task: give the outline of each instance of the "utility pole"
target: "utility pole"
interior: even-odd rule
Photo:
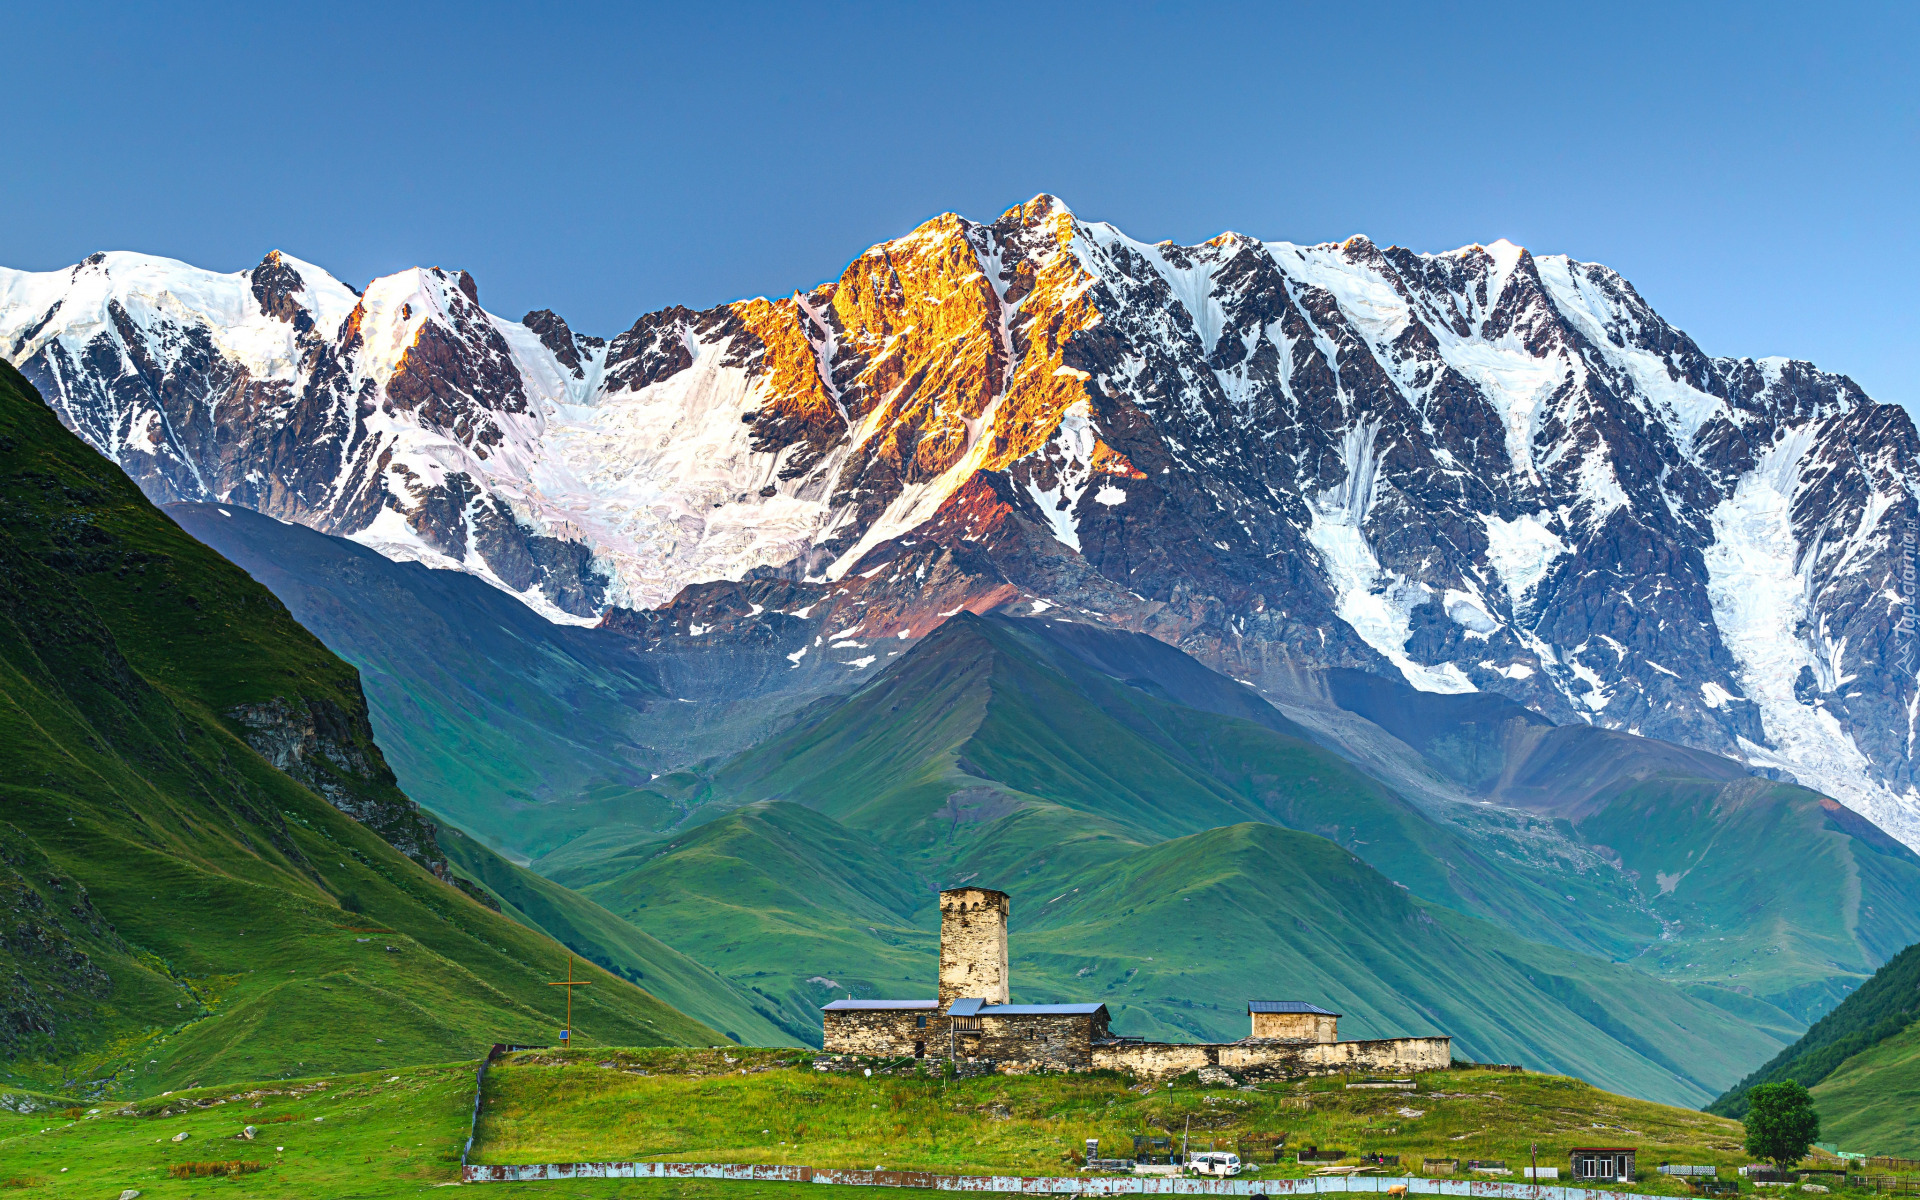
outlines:
[[[571,1019],[571,1003],[574,987],[590,985],[591,981],[572,981],[572,968],[574,957],[570,951],[568,967],[568,979],[563,982],[550,982],[547,986],[559,986],[567,989],[566,1025],[561,1031],[561,1039],[563,1046],[570,1046],[572,1024]]]

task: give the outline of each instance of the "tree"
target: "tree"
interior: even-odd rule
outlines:
[[[1808,1090],[1795,1080],[1786,1081],[1753,1087],[1748,1096],[1749,1107],[1745,1122],[1747,1152],[1756,1158],[1771,1162],[1783,1170],[1790,1169],[1806,1156],[1812,1144],[1819,1136],[1819,1119]]]

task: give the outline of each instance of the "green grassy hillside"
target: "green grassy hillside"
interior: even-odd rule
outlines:
[[[1920,1016],[1920,942],[1894,956],[1861,987],[1809,1028],[1804,1035],[1713,1102],[1710,1110],[1732,1117],[1744,1116],[1746,1092],[1757,1085],[1791,1079],[1811,1088],[1833,1074],[1844,1062],[1882,1042],[1902,1035]]]
[[[565,971],[567,953],[551,940],[483,907],[432,873],[446,869],[430,823],[397,788],[373,739],[355,673],[295,623],[272,594],[167,521],[116,468],[64,430],[11,369],[0,367],[0,887],[8,891],[0,931],[15,970],[0,1011],[0,1049],[10,1081],[81,1094],[144,1093],[194,1083],[466,1057],[495,1038],[548,1041],[558,1023],[561,997],[544,983]],[[719,1036],[626,981],[596,970],[575,1022],[595,1042],[713,1043]]]
[[[779,797],[812,807],[912,854],[926,874],[944,883],[975,869],[1003,878],[1054,867],[1103,834],[1141,844],[1249,820],[1272,822],[1330,838],[1428,899],[1563,944],[1607,954],[1657,930],[1637,914],[1622,916],[1607,894],[1618,881],[1601,875],[1547,882],[1514,868],[1498,869],[1459,832],[1438,823],[1339,757],[1283,727],[1173,703],[1095,668],[1053,641],[1045,624],[961,615],[948,621],[870,686],[815,719],[738,756],[713,774],[714,794],[737,801]],[[1022,813],[1017,840],[1002,817]]]
[[[1400,682],[1357,671],[1331,671],[1324,682],[1332,700],[1391,734],[1431,772],[1488,803],[1454,806],[1444,813],[1493,855],[1548,867],[1560,859],[1596,858],[1626,885],[1625,903],[1658,922],[1658,933],[1634,948],[1634,964],[1777,1032],[1795,1036],[1867,979],[1877,966],[1920,937],[1920,856],[1851,811],[1812,790],[1753,777],[1741,763],[1686,748],[1589,726],[1554,727],[1536,714],[1497,696],[1423,694]]]
[[[582,957],[642,987],[683,1013],[694,1014],[735,1042],[761,1046],[798,1045],[805,1041],[803,1033],[781,1026],[779,1015],[761,997],[731,985],[726,979],[583,896],[504,859],[457,829],[442,827],[440,841],[456,874],[479,885],[513,918],[552,937]]]
[[[1811,1090],[1822,1122],[1822,1140],[1852,1152],[1920,1159],[1920,1021],[1850,1057]]]
[[[797,804],[753,804],[673,837],[611,858],[594,869],[604,883],[584,888],[585,895],[634,923],[643,923],[671,945],[686,947],[739,987],[749,989],[780,1014],[782,1025],[811,1046],[821,1042],[819,1005],[842,994],[883,995],[924,988],[929,964],[937,954],[937,935],[922,926],[931,895],[877,843]]]
[[[1038,976],[1056,993],[1106,1000],[1122,1032],[1235,1038],[1247,1036],[1246,999],[1308,999],[1343,1012],[1343,1037],[1449,1033],[1456,1038],[1456,1056],[1576,1075],[1613,1090],[1697,1104],[1772,1043],[1763,1033],[1632,969],[1523,940],[1496,926],[1423,902],[1325,839],[1249,823],[1148,847],[1087,876],[1080,888],[1054,903],[1036,902],[1030,933],[1019,939],[1017,979]]]
[[[1727,782],[1660,777],[1619,789],[1575,826],[1581,837],[1617,856],[1623,868],[1636,876],[1652,910],[1667,924],[1670,937],[1644,955],[1646,968],[1670,980],[1761,999],[1803,1022],[1813,1022],[1870,979],[1877,967],[1920,939],[1920,856],[1828,797],[1797,786],[1753,778]]]
[[[1012,883],[1015,997],[1028,1001],[1099,1000],[1110,1006],[1117,1032],[1177,1040],[1245,1037],[1247,999],[1306,998],[1340,1009],[1346,1036],[1451,1033],[1461,1057],[1572,1072],[1619,1090],[1698,1103],[1780,1042],[1712,1006],[1625,967],[1525,941],[1483,921],[1424,904],[1331,841],[1265,824],[1243,823],[1150,845],[1109,840],[1102,855],[1069,873]],[[919,996],[933,993],[938,919],[930,895],[873,843],[798,805],[753,805],[620,861],[621,870],[586,892],[764,996],[818,1039],[818,1004],[840,996]]]

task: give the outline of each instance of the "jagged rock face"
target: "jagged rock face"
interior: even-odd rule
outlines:
[[[65,273],[0,275],[0,343],[72,426],[159,497],[228,500],[364,541],[388,554],[475,571],[559,620],[679,604],[609,619],[651,647],[694,636],[793,652],[925,629],[960,606],[1027,605],[1147,631],[1274,695],[1307,667],[1361,667],[1435,691],[1495,690],[1561,722],[1579,719],[1732,755],[1825,790],[1920,844],[1910,746],[1916,663],[1909,619],[1917,441],[1908,415],[1803,362],[1710,359],[1607,268],[1498,243],[1430,256],[1366,241],[1303,247],[1228,234],[1196,247],[1141,244],[1041,196],[987,225],[945,215],[860,257],[836,280],[784,299],[650,313],[610,343],[580,336],[549,311],[512,323],[484,313],[470,277],[416,269],[352,291],[281,254],[236,277],[128,255],[97,256]],[[762,592],[777,586],[810,591],[770,606]]]
[[[296,779],[442,879],[450,879],[445,854],[437,842],[437,829],[412,802],[397,794],[395,776],[377,751],[367,752],[373,741],[366,711],[350,713],[327,701],[276,697],[269,701],[238,706],[225,715],[236,723],[249,746],[284,773]],[[354,782],[375,784],[372,789],[354,787]]]

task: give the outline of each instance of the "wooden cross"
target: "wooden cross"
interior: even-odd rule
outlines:
[[[551,982],[547,986],[558,986],[566,988],[567,1006],[566,1025],[561,1034],[562,1045],[571,1045],[571,1003],[573,987],[589,985],[592,981],[572,981],[573,956],[570,952],[569,961],[568,979],[563,982],[559,981]]]

